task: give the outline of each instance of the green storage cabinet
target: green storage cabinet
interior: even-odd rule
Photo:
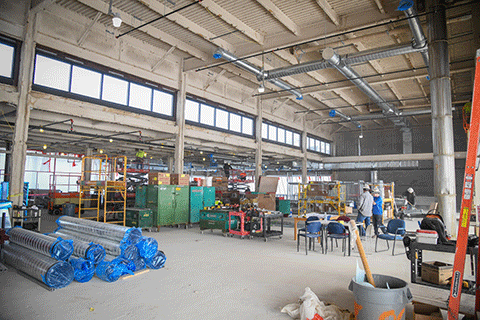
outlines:
[[[215,187],[203,187],[203,207],[210,207],[215,205]]]
[[[190,187],[182,185],[175,185],[173,190],[174,194],[174,224],[187,224],[189,220],[189,192]]]
[[[204,204],[203,206],[204,200],[204,187],[192,187],[194,186],[190,187],[190,209],[189,222],[191,223],[195,223],[199,222],[200,214],[200,210],[203,210]]]
[[[157,191],[156,196],[157,194],[156,200],[158,204],[157,217],[157,226],[163,226],[175,224],[175,187],[177,186],[171,185],[155,185]],[[149,201],[147,195],[147,202]]]
[[[149,205],[154,206],[158,206],[159,191],[159,187],[161,186],[164,187],[166,186],[158,185],[149,185],[147,186],[146,195],[146,200],[147,206]]]
[[[154,219],[153,220],[154,215],[151,209],[147,208],[126,208],[126,225],[130,227],[149,228],[153,227]]]
[[[146,206],[146,197],[147,187],[149,186],[143,185],[141,186],[137,186],[135,190],[135,207],[140,208],[145,208]]]
[[[200,221],[199,225],[201,230],[210,229],[220,229],[224,233],[229,232],[229,214],[230,210],[200,210]],[[237,225],[237,219],[233,218],[232,221],[232,229],[236,229]]]
[[[290,200],[283,200],[277,199],[276,202],[276,210],[281,212],[284,214],[290,214],[291,209],[290,205]]]

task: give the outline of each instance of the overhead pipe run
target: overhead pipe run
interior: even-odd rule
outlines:
[[[239,60],[239,58],[227,51],[221,48],[217,48],[213,56],[216,60],[217,59],[223,58],[228,61],[231,62],[238,67],[243,69],[255,75],[258,79],[263,73],[261,69],[250,63],[244,60]],[[286,83],[281,80],[275,79],[268,79],[270,80],[264,79],[284,90],[288,91],[294,95],[295,95],[297,100],[302,100],[303,96],[301,92],[297,90],[292,88],[289,84]]]
[[[399,116],[399,111],[393,106],[388,103],[362,78],[352,69],[344,63],[339,55],[331,48],[326,48],[322,53],[322,57],[354,84],[363,92],[377,105],[383,110],[385,114],[389,115],[393,114],[397,117],[389,119],[396,125],[401,126],[407,126],[406,120]]]
[[[359,129],[361,126],[361,124],[357,121],[352,118],[353,117],[348,116],[337,110],[333,109],[331,111],[330,109],[329,115],[330,117],[334,117],[337,115],[342,118],[348,121],[352,121]]]
[[[410,44],[404,44],[402,45],[396,45],[379,48],[342,56],[341,59],[345,64],[350,65],[357,64],[373,60],[376,60],[401,55],[418,52],[422,52],[428,49],[424,48],[416,48]],[[264,80],[268,80],[288,76],[310,72],[323,69],[332,68],[331,64],[327,61],[323,60],[315,60],[317,61],[312,61],[266,71],[260,74],[257,78],[259,81]]]
[[[414,7],[414,2],[411,0],[401,0],[397,10],[404,11],[409,23],[409,24],[414,40],[413,48],[424,49],[421,52],[425,65],[429,67],[428,43],[423,31],[421,24],[416,11]]]

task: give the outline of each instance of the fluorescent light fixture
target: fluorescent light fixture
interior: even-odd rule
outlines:
[[[117,13],[115,13],[112,19],[113,26],[117,28],[119,28],[121,26],[122,20],[119,14]]]

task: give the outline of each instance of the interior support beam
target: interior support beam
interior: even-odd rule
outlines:
[[[141,31],[151,36],[172,46],[177,46],[181,50],[199,59],[204,61],[208,59],[209,55],[195,47],[187,43],[183,42],[161,30],[150,25],[142,27]],[[109,13],[109,4],[100,0],[77,0],[77,1],[106,15],[110,14]],[[121,10],[118,8],[112,8],[116,13],[120,14],[124,23],[134,28],[139,26],[143,23],[141,21],[125,11]]]
[[[447,36],[446,7],[444,0],[430,0],[427,2],[429,11],[434,13],[427,17],[429,26],[429,36],[430,78],[430,91],[432,106],[432,125],[434,176],[434,195],[438,201],[439,207],[439,211],[442,215],[448,232],[455,236],[456,232],[456,193],[454,147],[453,132],[453,122],[451,106],[451,83],[448,44]]]
[[[299,27],[283,12],[270,0],[257,0],[257,2],[261,5],[268,11],[282,24],[289,30],[294,34],[298,36],[299,34]]]
[[[185,110],[186,88],[186,72],[183,71],[184,65],[184,60],[182,57],[179,67],[179,91],[177,92],[176,113],[176,124],[178,128],[178,132],[176,137],[175,146],[175,159],[174,172],[178,174],[182,174],[184,169],[184,154],[185,132]]]
[[[302,118],[303,128],[301,136],[302,151],[303,155],[302,160],[302,183],[307,185],[308,181],[308,177],[307,166],[308,162],[307,153],[307,139],[306,122],[306,118],[305,116]]]
[[[262,174],[262,164],[263,148],[262,133],[263,111],[263,104],[262,97],[257,97],[257,114],[255,126],[255,137],[256,141],[255,160],[255,191],[259,192],[258,191],[260,177]]]
[[[166,18],[189,30],[199,36],[210,42],[231,52],[235,51],[233,46],[224,40],[216,37],[216,35],[185,17],[178,13],[167,15]],[[160,1],[156,0],[138,0],[143,4],[152,10],[163,16],[168,14],[172,12],[173,10],[166,6]]]
[[[261,45],[263,45],[264,41],[264,36],[247,25],[242,21],[224,9],[216,3],[211,0],[204,0],[198,3],[206,8],[206,9],[220,18],[229,24],[233,27],[240,31],[245,35]]]
[[[317,3],[328,16],[331,19],[334,24],[338,26],[340,23],[340,18],[332,7],[327,1],[328,0],[316,0]]]
[[[35,42],[37,15],[34,11],[29,11],[27,15],[24,39],[21,51],[21,62],[19,74],[18,90],[19,94],[13,140],[13,144],[12,159],[16,160],[11,162],[10,198],[14,205],[21,205],[23,197],[23,189],[25,170],[26,154],[29,122],[30,120],[29,93],[31,89],[33,74],[33,65],[35,49]]]
[[[87,27],[84,32],[79,39],[77,43],[78,43],[79,46],[82,46],[88,35],[93,27],[97,22],[102,15],[102,13],[98,11],[96,15],[90,24]]]

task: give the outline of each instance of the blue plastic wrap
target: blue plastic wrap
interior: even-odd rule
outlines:
[[[56,221],[58,226],[66,229],[84,233],[124,243],[131,244],[136,244],[140,239],[142,235],[141,229],[127,227],[105,223],[83,219],[66,216],[61,216]]]
[[[135,270],[136,272],[136,267],[135,263],[131,260],[126,259],[121,257],[118,257],[111,261],[111,262],[115,264],[121,264],[125,266],[129,272],[125,272],[132,275]]]
[[[97,277],[104,281],[109,282],[114,282],[118,280],[123,273],[123,268],[119,267],[119,265],[111,262],[106,261],[102,261],[97,265],[95,273],[96,273]]]
[[[105,249],[101,245],[91,242],[87,242],[67,234],[61,233],[57,234],[53,233],[45,234],[50,237],[57,238],[60,236],[65,239],[73,240],[74,255],[92,261],[97,264],[104,259],[105,253]]]
[[[71,258],[70,257],[69,262],[72,266],[74,269],[74,279],[78,282],[84,283],[90,281],[92,278],[95,272],[95,266],[94,262],[90,260],[86,260],[82,258]]]
[[[157,251],[155,255],[152,258],[146,259],[146,264],[149,268],[154,269],[159,269],[163,267],[164,267],[166,261],[166,257],[163,251]]]
[[[133,260],[139,257],[139,252],[138,248],[134,245],[128,245],[124,244],[120,246],[122,252],[121,255],[122,257],[127,259],[129,260]]]
[[[140,257],[136,258],[137,259],[132,260],[135,265],[135,271],[138,271],[146,268],[146,263],[144,258]]]
[[[120,242],[115,242],[111,240],[100,238],[98,236],[94,236],[89,234],[86,234],[79,232],[60,228],[55,231],[54,235],[61,236],[65,238],[76,240],[80,240],[89,243],[93,242],[93,243],[101,245],[104,249],[106,253],[116,256],[120,255],[122,252],[120,248]],[[82,256],[84,254],[76,254]]]
[[[101,245],[91,242],[89,247],[86,251],[85,253],[85,257],[86,259],[91,261],[95,264],[97,264],[103,260],[106,254],[106,253],[104,249]]]
[[[71,240],[64,240],[60,237],[54,238],[18,227],[14,227],[7,232],[10,237],[10,241],[39,253],[50,256],[55,259],[60,260],[64,260],[68,259],[74,250]]]
[[[5,244],[1,252],[2,260],[6,263],[27,274],[43,282],[48,286],[56,289],[64,287],[70,284],[74,278],[74,271],[72,266],[67,262],[63,261],[59,261],[47,256],[18,245],[11,243],[9,244]]]
[[[140,257],[142,257],[146,259],[152,258],[157,252],[158,248],[158,243],[154,238],[148,237],[142,237],[140,241],[136,244],[137,248],[138,248]]]

